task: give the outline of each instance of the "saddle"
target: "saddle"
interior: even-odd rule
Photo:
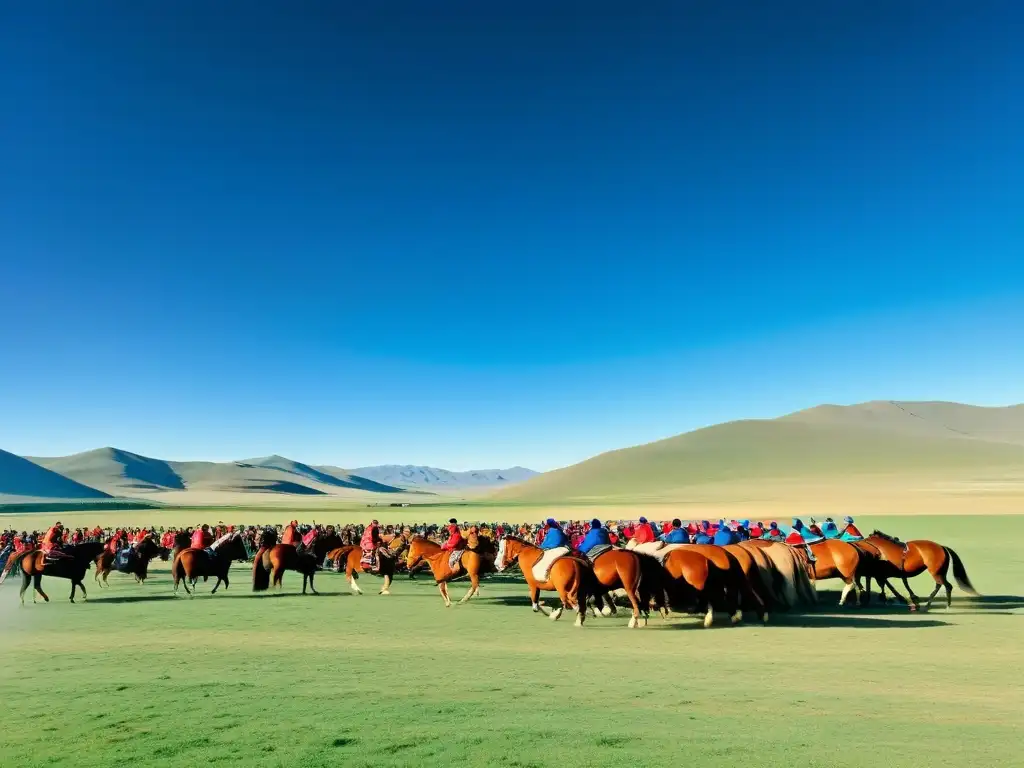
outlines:
[[[598,557],[613,548],[611,544],[600,544],[593,547],[584,554],[590,562],[594,563]]]
[[[532,574],[535,581],[542,582],[546,582],[550,573],[551,568],[557,560],[569,554],[570,549],[563,546],[544,551],[543,555],[534,565],[532,569]]]
[[[811,544],[820,542],[814,541],[816,542],[805,542],[801,544],[787,544],[794,549],[803,549],[805,552],[808,559],[809,563],[813,564],[817,561],[811,549]]]
[[[448,559],[448,565],[450,570],[454,572],[461,570],[461,560],[465,550],[458,549],[451,552]]]
[[[113,565],[116,571],[128,573],[135,558],[135,553],[134,549],[129,547],[121,549],[115,554]]]
[[[631,547],[626,546],[639,554],[651,555],[657,557],[663,557],[662,552],[666,546],[665,542],[661,541],[655,541],[636,544]]]
[[[360,565],[366,570],[375,570],[377,563],[377,557],[376,548],[368,550],[362,550],[362,555],[360,561]]]

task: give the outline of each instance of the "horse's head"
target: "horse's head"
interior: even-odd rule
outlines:
[[[276,530],[272,528],[265,528],[260,535],[259,540],[259,546],[262,548],[268,548],[276,546],[278,540],[278,536]]]
[[[499,540],[497,551],[494,562],[495,571],[501,572],[518,560],[520,554],[523,550],[524,542],[518,539],[511,537],[506,537]]]
[[[415,536],[409,541],[406,559],[406,566],[410,569],[414,567],[423,560],[425,554],[436,552],[439,548],[437,545],[424,538],[419,536]]]

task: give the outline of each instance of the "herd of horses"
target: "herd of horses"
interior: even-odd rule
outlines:
[[[545,551],[525,540],[509,536],[496,541],[482,535],[476,547],[452,554],[430,539],[415,536],[401,550],[380,549],[371,567],[358,545],[344,545],[336,534],[320,535],[306,551],[278,541],[273,530],[266,531],[252,560],[252,590],[259,592],[280,587],[286,570],[303,574],[303,592],[317,593],[312,582],[326,560],[345,575],[352,592],[360,594],[359,575],[367,572],[383,577],[382,595],[388,595],[400,563],[411,571],[426,567],[431,571],[445,606],[452,606],[448,584],[465,576],[471,583],[460,604],[478,596],[482,577],[518,566],[525,580],[533,610],[557,619],[567,610],[577,612],[576,624],[582,627],[588,611],[606,616],[617,614],[616,598],[627,601],[632,609],[628,627],[644,626],[651,611],[688,613],[704,617],[704,626],[711,627],[717,612],[737,623],[747,615],[765,623],[770,613],[812,607],[817,601],[816,581],[839,579],[844,585],[839,603],[845,604],[851,591],[860,605],[871,601],[872,583],[877,584],[881,601],[887,602],[886,591],[914,611],[921,603],[907,580],[927,571],[935,585],[924,607],[929,608],[940,589],[945,589],[947,608],[951,603],[951,576],[966,594],[976,595],[961,559],[952,548],[927,540],[902,541],[878,531],[860,542],[827,540],[800,546],[754,539],[729,546],[654,543],[623,547],[604,547],[585,556],[570,551],[537,571]],[[174,587],[193,595],[199,580],[215,579],[213,594],[223,585],[228,588],[231,565],[250,557],[240,533],[225,535],[209,549],[190,548],[187,534],[179,534],[171,551],[160,547],[151,536],[136,545],[126,570],[144,583],[150,561],[158,556],[170,560]],[[84,577],[95,566],[95,580],[104,587],[115,560],[100,541],[65,547],[64,556],[52,560],[37,550],[12,556],[11,571],[22,573],[21,602],[30,584],[44,601],[49,600],[40,583],[43,575],[71,580],[71,603],[79,588],[86,599]],[[541,592],[557,592],[560,604],[549,611],[540,600]],[[906,598],[892,584],[900,580],[907,592]]]

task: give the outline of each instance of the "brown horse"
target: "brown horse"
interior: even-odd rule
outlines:
[[[919,606],[919,600],[910,587],[908,579],[927,570],[936,584],[927,600],[925,611],[929,608],[940,588],[944,588],[946,592],[947,608],[951,607],[952,586],[946,577],[951,565],[954,578],[962,591],[972,596],[978,595],[971,582],[960,558],[954,550],[929,540],[912,540],[905,543],[896,538],[876,530],[865,540],[878,548],[885,560],[893,567],[901,578],[915,607]]]
[[[187,594],[192,595],[189,584],[195,589],[197,581],[201,577],[205,580],[213,575],[218,579],[211,593],[215,593],[222,582],[229,588],[229,572],[232,562],[236,560],[243,562],[247,561],[247,554],[242,536],[237,531],[222,537],[212,545],[213,553],[212,557],[205,549],[189,548],[179,551],[172,564],[172,572],[175,594],[181,582]]]
[[[81,588],[83,599],[88,599],[83,580],[92,563],[105,546],[102,542],[86,542],[81,544],[65,546],[62,550],[65,557],[56,557],[48,559],[46,554],[38,550],[34,550],[12,555],[0,580],[1,585],[8,574],[20,570],[24,579],[19,594],[20,600],[24,604],[24,594],[30,583],[34,585],[33,604],[37,593],[44,601],[49,602],[49,596],[42,590],[41,579],[43,575],[67,579],[73,583],[69,601],[75,603],[76,588]]]
[[[172,564],[176,558],[178,553],[191,547],[191,535],[185,531],[180,531],[175,534],[173,545],[168,556]]]
[[[351,590],[355,594],[364,594],[358,585],[358,574],[363,573],[369,573],[383,577],[383,586],[378,594],[387,596],[391,594],[390,589],[396,569],[398,552],[393,552],[385,547],[378,548],[376,561],[377,569],[368,569],[362,561],[363,551],[357,543],[334,548],[326,552],[326,557],[334,562],[334,567],[337,572],[344,570]]]
[[[507,537],[500,540],[494,568],[500,572],[517,562],[527,583],[534,612],[545,612],[538,598],[541,591],[557,591],[562,605],[548,614],[552,620],[558,620],[565,609],[575,609],[577,613],[576,626],[582,627],[585,621],[587,598],[600,593],[590,563],[577,557],[567,556],[556,560],[550,569],[546,581],[540,582],[534,579],[533,568],[545,551],[519,538]]]
[[[153,536],[148,536],[132,546],[133,553],[124,572],[132,574],[137,583],[144,583],[148,575],[148,566],[152,559],[166,552],[165,548],[160,547]],[[101,587],[109,586],[107,580],[110,573],[114,568],[115,555],[105,548],[96,559],[96,563],[94,579]]]
[[[307,584],[310,591],[315,595],[319,594],[313,584],[315,574],[324,558],[330,551],[342,542],[337,534],[318,534],[310,549],[300,552],[297,546],[289,544],[278,544],[276,531],[267,528],[261,536],[259,550],[254,554],[252,591],[266,591],[272,585],[278,588],[282,587],[283,575],[286,570],[295,570],[303,575],[302,595],[307,593]]]
[[[434,577],[445,606],[449,608],[452,604],[448,594],[447,582],[466,574],[470,580],[470,586],[465,595],[459,602],[461,604],[478,595],[481,576],[494,570],[495,553],[492,540],[484,536],[480,536],[478,546],[472,550],[466,548],[453,569],[450,565],[450,552],[442,549],[439,544],[421,536],[411,538],[406,559],[406,566],[410,571],[422,562],[426,562]]]
[[[741,621],[744,610],[755,611],[762,622],[768,622],[768,615],[763,598],[753,588],[737,556],[723,547],[711,544],[692,544],[682,546],[706,556],[723,572],[727,591],[735,602],[735,608],[732,617],[733,624]]]
[[[661,562],[666,575],[666,591],[669,605],[674,611],[705,613],[704,627],[712,627],[715,609],[732,613],[734,601],[729,601],[726,588],[727,570],[720,567],[709,557],[690,546],[682,546],[668,553]],[[659,606],[663,615],[667,618],[669,610],[664,606]]]
[[[810,566],[805,557],[799,557],[794,549],[782,543],[756,539],[740,542],[739,546],[751,552],[769,575],[779,605],[789,609],[814,605],[817,601],[817,596],[810,578]]]
[[[640,592],[643,571],[641,556],[635,552],[625,549],[612,548],[603,552],[591,561],[594,576],[599,586],[608,591],[615,590],[623,590],[632,607],[632,616],[628,624],[629,629],[641,627],[641,612],[646,626],[650,599],[642,600]],[[596,603],[607,597],[596,596]],[[614,603],[611,601],[611,610],[614,611]]]

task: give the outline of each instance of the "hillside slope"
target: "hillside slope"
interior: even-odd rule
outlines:
[[[357,472],[351,472],[335,467],[315,467],[277,455],[238,462],[238,466],[247,466],[260,467],[277,470],[304,480],[323,485],[379,493],[399,493],[403,489],[362,476]]]
[[[884,478],[887,484],[913,486],[922,478],[941,478],[946,482],[991,477],[1015,476],[1024,470],[1024,443],[1017,443],[1020,406],[1009,409],[992,409],[954,404],[914,403],[887,404],[868,403],[855,406],[825,406],[771,420],[751,420],[725,423],[644,445],[609,452],[572,466],[544,474],[494,495],[497,500],[535,502],[648,499],[685,500],[703,485],[716,484],[718,488],[741,487],[746,495],[766,486],[850,484],[851,478]]]
[[[170,490],[183,490],[185,486],[183,480],[166,461],[147,457],[112,447],[106,447],[63,457],[27,457],[31,461],[83,484],[116,494],[127,491]]]
[[[25,499],[91,499],[110,498],[109,494],[97,489],[89,487],[26,459],[0,449],[0,500],[7,502]]]

